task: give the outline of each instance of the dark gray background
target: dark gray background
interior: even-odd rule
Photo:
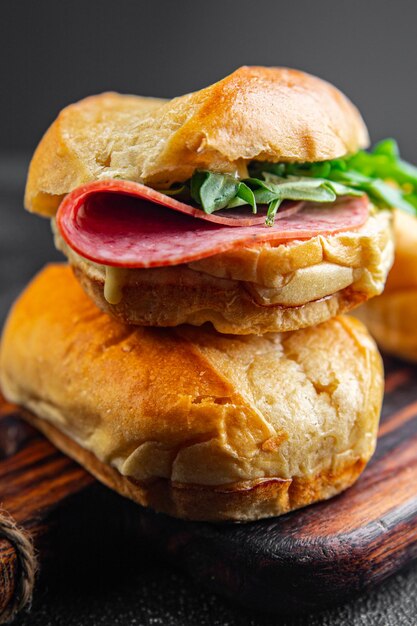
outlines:
[[[110,89],[146,95],[173,96],[208,85],[242,64],[285,65],[304,69],[330,80],[346,92],[361,109],[374,141],[389,135],[398,138],[404,157],[417,162],[415,115],[417,107],[417,5],[415,0],[350,0],[302,0],[287,2],[268,0],[164,0],[143,1],[127,0],[2,0],[0,8],[0,324],[11,302],[32,274],[48,260],[59,257],[52,246],[48,222],[21,210],[25,171],[31,151],[61,107],[88,94]],[[417,564],[390,580],[380,589],[364,595],[340,607],[300,620],[269,619],[236,609],[227,602],[193,587],[192,582],[160,563],[134,554],[129,565],[126,547],[113,564],[92,558],[90,563],[73,550],[73,567],[64,562],[57,586],[45,571],[38,589],[33,614],[18,621],[23,625],[101,626],[156,624],[178,626],[183,624],[264,626],[287,625],[380,626],[415,625],[417,617]],[[87,516],[83,521],[87,533],[93,533]],[[105,572],[106,583],[100,579],[100,567]],[[73,571],[86,571],[86,576],[73,575]]]
[[[1,97],[0,104],[0,148],[8,150],[33,149],[43,132],[62,106],[86,95],[110,89],[147,95],[175,96],[211,83],[244,64],[285,65],[307,70],[333,82],[349,95],[361,110],[375,140],[391,134],[399,139],[404,155],[417,160],[415,141],[415,113],[417,102],[416,58],[417,54],[416,3],[412,0],[300,0],[283,2],[279,0],[120,0],[112,2],[105,0],[3,0],[0,4]]]

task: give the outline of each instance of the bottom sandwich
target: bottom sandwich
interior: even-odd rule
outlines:
[[[383,391],[383,376],[380,355],[362,324],[351,318],[340,316],[318,326],[288,333],[241,337],[220,335],[210,328],[178,327],[174,329],[141,328],[125,326],[99,311],[85,295],[68,266],[50,265],[38,275],[15,304],[4,329],[0,357],[0,383],[6,398],[29,409],[38,417],[30,419],[62,450],[74,458],[106,484],[143,505],[179,517],[200,520],[251,520],[280,514],[335,495],[355,482],[374,451]]]

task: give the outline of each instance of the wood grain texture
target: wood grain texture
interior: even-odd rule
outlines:
[[[41,538],[49,529],[46,521],[49,513],[71,495],[76,493],[93,482],[92,477],[72,461],[61,454],[34,429],[25,422],[19,409],[8,403],[0,396],[0,506],[7,511],[18,524],[33,537],[38,545]],[[11,602],[17,589],[20,572],[18,556],[14,547],[10,542],[0,536],[0,617]]]
[[[154,548],[191,574],[193,580],[244,605],[273,612],[299,612],[340,601],[350,595],[380,582],[417,556],[417,368],[392,359],[386,359],[386,391],[377,450],[371,462],[355,486],[336,498],[278,518],[246,524],[217,524],[184,522],[137,507],[131,513],[126,538],[139,532]],[[3,403],[0,418],[0,500],[19,522],[36,534],[40,532],[48,511],[71,494],[86,487],[92,480],[83,470],[64,457],[22,420],[22,411]],[[10,562],[5,558],[3,564],[4,578],[10,569]]]

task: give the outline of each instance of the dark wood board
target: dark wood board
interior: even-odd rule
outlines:
[[[9,514],[23,530],[28,532],[33,539],[37,549],[42,543],[42,539],[51,530],[48,519],[51,512],[63,503],[66,499],[84,489],[94,482],[93,478],[74,462],[62,454],[39,433],[25,421],[19,408],[6,402],[0,394],[0,508]],[[17,550],[10,542],[0,534],[0,619],[14,599],[21,574]]]
[[[191,575],[195,581],[246,606],[270,612],[294,612],[305,611],[340,601],[385,579],[417,556],[417,367],[386,358],[386,393],[377,450],[371,462],[355,486],[336,498],[278,518],[247,524],[216,524],[184,522],[131,505],[125,539],[137,534]],[[3,402],[0,411],[0,502],[37,540],[48,531],[48,513],[74,494],[92,484],[92,480],[82,469],[59,453],[24,421],[18,408]],[[4,542],[0,546],[0,609],[13,590],[13,580],[18,574],[11,547]],[[116,500],[123,507],[122,498]]]

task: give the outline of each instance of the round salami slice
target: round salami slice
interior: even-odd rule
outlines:
[[[320,234],[326,235],[359,228],[368,219],[368,200],[366,196],[344,199],[332,205],[314,205],[306,202],[296,213],[289,211],[270,227],[263,222],[231,226],[201,218],[202,211],[181,203],[167,196],[163,196],[167,201],[163,203],[159,192],[135,183],[120,181],[98,181],[78,188],[66,197],[60,206],[57,215],[57,226],[63,238],[71,248],[84,257],[94,262],[115,267],[140,268],[171,266],[194,261],[244,246],[250,246],[266,242],[276,244],[298,239],[307,239]],[[139,193],[134,192],[140,187]]]
[[[219,210],[212,214],[207,214],[200,208],[192,206],[144,185],[130,181],[108,179],[103,181],[96,181],[84,185],[76,189],[70,196],[71,200],[78,202],[98,192],[112,192],[127,195],[152,202],[205,221],[234,227],[247,226],[265,223],[267,206],[259,206],[256,214],[253,214],[248,206]],[[303,206],[304,202],[285,201],[281,206],[275,219],[281,219],[298,211]]]

